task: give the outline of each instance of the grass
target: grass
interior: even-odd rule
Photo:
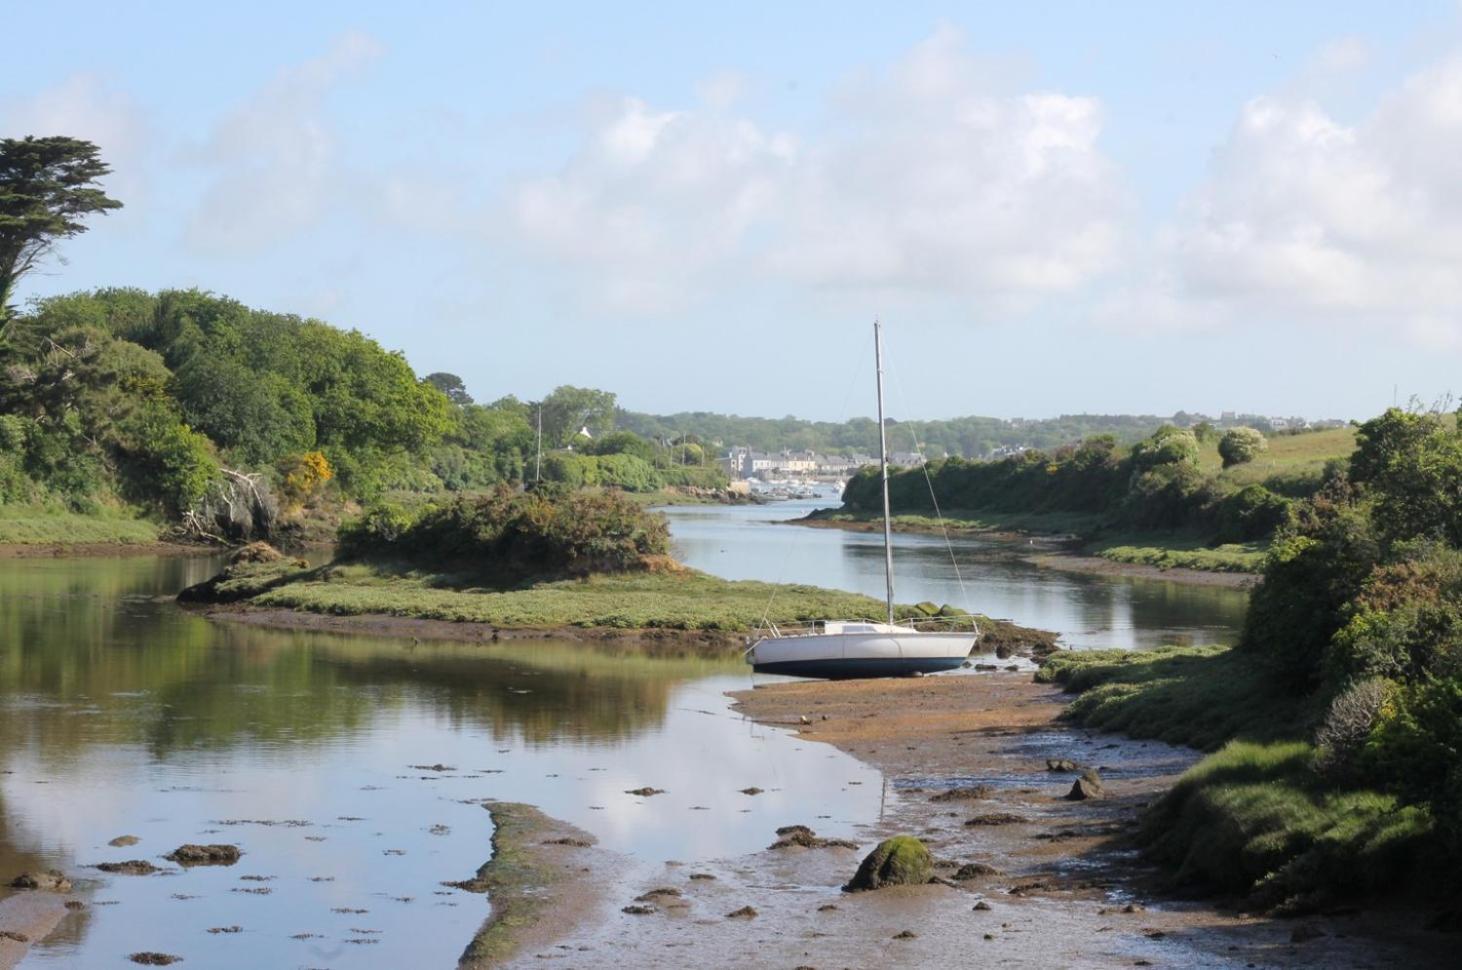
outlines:
[[[1223,470],[1216,439],[1201,445],[1200,469],[1238,486],[1262,482],[1272,476],[1319,475],[1328,460],[1347,458],[1355,448],[1355,433],[1351,426],[1296,434],[1282,434],[1267,437],[1268,447],[1254,461]]]
[[[1251,905],[1281,911],[1304,912],[1345,897],[1399,885],[1415,870],[1431,839],[1431,820],[1422,810],[1400,806],[1390,795],[1336,784],[1316,773],[1308,731],[1318,712],[1313,703],[1296,699],[1275,689],[1261,663],[1228,647],[1166,648],[1148,652],[1104,651],[1062,653],[1049,658],[1036,676],[1079,694],[1064,716],[1083,725],[1214,751],[1195,765],[1146,813],[1140,839],[1150,856],[1169,867],[1176,880],[1246,896]]]
[[[967,510],[949,509],[943,511],[942,526],[952,531],[988,531],[1070,535],[1092,531],[1100,525],[1100,517],[1092,514],[1064,512],[1023,513],[988,510]],[[881,513],[856,513],[831,510],[823,510],[809,515],[805,521],[841,524],[851,523],[876,525],[882,522]],[[901,514],[891,517],[895,531],[939,533],[942,519],[932,515]]]
[[[119,515],[89,515],[24,507],[0,507],[0,544],[33,545],[126,544],[144,544],[156,542],[159,537],[159,528],[155,523]]]
[[[261,590],[249,600],[253,605],[339,615],[379,614],[486,624],[507,628],[578,628],[655,629],[743,632],[755,629],[766,614],[776,624],[840,617],[875,617],[882,614],[882,602],[866,596],[808,586],[725,580],[687,569],[644,571],[540,583],[526,588],[505,590],[472,585],[471,578],[352,562],[298,572],[290,582],[265,589],[273,581],[260,572],[248,578]]]
[[[1268,542],[1257,542],[1208,546],[1201,538],[1177,535],[1159,537],[1140,533],[1106,537],[1085,547],[1088,553],[1114,562],[1146,565],[1161,569],[1181,568],[1214,572],[1256,573],[1261,570],[1268,547]]]

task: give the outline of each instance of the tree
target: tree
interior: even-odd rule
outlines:
[[[1256,429],[1245,427],[1238,427],[1226,431],[1220,439],[1218,445],[1218,450],[1225,469],[1251,461],[1268,447],[1267,442],[1262,433]]]
[[[572,444],[574,437],[583,427],[596,437],[613,429],[616,410],[616,396],[611,392],[565,385],[555,389],[541,404],[544,442],[547,447],[557,447]]]
[[[465,384],[459,376],[445,372],[435,372],[426,376],[423,380],[437,388],[455,405],[464,406],[474,403],[472,396],[466,390]]]
[[[107,196],[96,183],[111,170],[100,158],[98,147],[90,142],[61,136],[37,138],[29,135],[22,139],[0,139],[0,328],[7,325],[13,313],[9,303],[19,279],[36,266],[50,252],[58,240],[78,235],[87,229],[80,219],[91,214],[120,208],[122,203]]]

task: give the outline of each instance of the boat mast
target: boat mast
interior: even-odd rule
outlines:
[[[882,347],[880,323],[876,318],[874,324],[876,371],[877,375],[877,410],[879,437],[879,452],[883,514],[887,610],[887,621],[892,626],[894,622],[894,595],[890,506],[888,482],[889,478],[884,408]]]

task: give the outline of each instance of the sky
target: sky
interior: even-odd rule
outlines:
[[[1396,401],[1435,402],[1462,386],[1462,6],[1457,2],[978,4],[821,2],[706,5],[444,3],[38,4],[2,0],[9,43],[0,85],[0,137],[60,133],[95,140],[114,169],[105,186],[126,208],[101,218],[20,288],[23,299],[103,286],[196,287],[368,333],[418,369],[458,373],[478,400],[539,397],[561,383],[609,388],[628,409],[843,419],[872,412],[872,319],[885,321],[893,416],[1234,412],[1364,419]]]

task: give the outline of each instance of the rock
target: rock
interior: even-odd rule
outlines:
[[[629,794],[643,797],[647,797],[664,793],[664,790],[646,786],[639,788],[630,790],[626,790],[625,794]]]
[[[992,907],[988,902],[981,900],[972,907],[972,911],[991,911]]]
[[[713,881],[717,878],[714,874],[697,872],[695,873],[691,873],[689,877],[691,880],[704,881]]]
[[[79,900],[67,900],[64,905],[67,910],[74,911],[78,911],[84,909],[86,905],[85,903]]]
[[[591,847],[594,843],[593,840],[576,837],[567,836],[558,838],[544,840],[542,844],[547,845],[554,845],[581,848]]]
[[[1145,913],[1145,907],[1134,903],[1130,903],[1121,908],[1121,912],[1127,914]]]
[[[680,889],[672,887],[660,887],[649,891],[635,898],[635,902],[653,902],[662,898],[670,897],[675,898],[681,897],[682,893]]]
[[[621,912],[632,915],[650,915],[659,911],[653,905],[628,905],[621,908]]]
[[[0,930],[0,938],[6,939],[23,944],[27,944],[31,942],[31,938],[26,934],[21,932],[9,930]]]
[[[820,912],[825,912],[836,911],[839,907],[835,904],[828,903],[818,906],[817,911]]]
[[[133,835],[122,835],[109,841],[108,845],[112,847],[129,847],[137,844],[141,840]]]
[[[10,884],[11,888],[22,889],[41,890],[64,893],[71,891],[72,885],[69,879],[59,870],[51,870],[42,872],[26,872],[16,877]]]
[[[920,884],[928,882],[933,873],[933,861],[928,849],[917,837],[901,835],[883,841],[865,858],[854,876],[842,889],[846,892],[873,890],[893,885]]]
[[[1106,793],[1099,774],[1096,769],[1087,769],[1075,781],[1066,798],[1070,800],[1102,799]]]
[[[1053,772],[1075,772],[1081,770],[1081,766],[1074,761],[1067,759],[1050,758],[1046,760],[1047,770]]]
[[[758,916],[758,911],[753,907],[748,905],[726,914],[726,918],[731,919],[751,919]]]
[[[955,788],[940,792],[930,797],[930,801],[936,803],[970,800],[979,800],[988,798],[992,790],[988,785],[975,785],[973,786]]]
[[[185,844],[163,857],[184,866],[207,865],[232,865],[239,861],[241,853],[237,846],[229,844]]]
[[[235,925],[227,926],[213,927],[206,930],[211,934],[236,934],[242,932],[242,927]]]
[[[151,951],[143,951],[130,954],[128,959],[135,964],[158,966],[166,966],[174,963],[181,962],[182,958],[174,955]]]
[[[121,862],[112,862],[97,864],[95,868],[108,873],[134,875],[146,875],[161,871],[158,867],[145,860],[129,860]]]
[[[1025,823],[1028,819],[1012,813],[986,813],[969,818],[964,824],[969,827],[984,826],[996,826]]]
[[[999,670],[998,665],[986,663],[975,663],[973,669],[979,672],[991,672]]]
[[[857,849],[857,844],[848,840],[817,837],[812,829],[804,825],[792,825],[778,828],[776,833],[781,837],[767,848],[771,850],[799,847],[812,849],[829,848],[838,848]]]
[[[905,940],[917,938],[917,934],[912,931],[906,929],[894,935],[891,939],[898,940]]]
[[[1022,669],[1020,666],[1015,664],[1011,664],[1004,667],[1007,672],[1018,672]]]
[[[1326,934],[1316,926],[1309,924],[1303,924],[1295,927],[1292,931],[1290,939],[1292,943],[1305,943],[1325,936]]]
[[[993,867],[982,863],[971,863],[960,866],[953,876],[956,881],[967,881],[982,878],[1001,875],[1000,871]]]
[[[284,554],[266,542],[256,541],[241,547],[234,551],[228,560],[230,564],[249,563],[269,563],[281,561],[286,558]]]
[[[755,796],[763,793],[763,789],[753,786],[740,790],[740,793],[749,796]]]

